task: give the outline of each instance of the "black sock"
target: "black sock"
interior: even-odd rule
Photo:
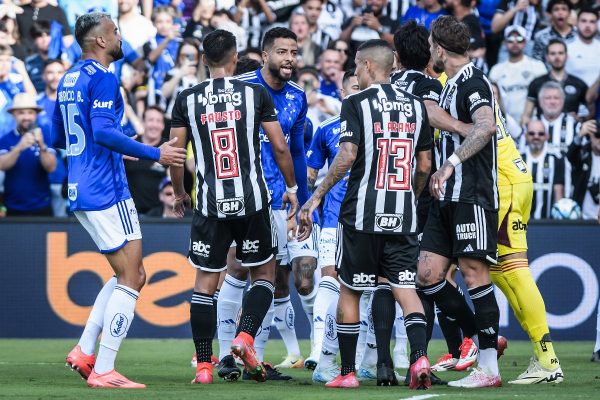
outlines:
[[[411,351],[410,358],[410,364],[412,364],[421,357],[427,355],[427,323],[424,314],[418,313],[412,313],[404,317],[404,322]]]
[[[395,300],[390,287],[388,284],[380,284],[374,292],[372,300],[372,315],[377,347],[377,354],[378,356],[377,365],[384,365],[393,368],[393,363],[390,350],[391,335],[395,319],[396,308],[395,307]]]
[[[420,299],[424,309],[424,312],[427,324],[427,343],[429,343],[431,339],[434,326],[435,319],[434,306],[433,300],[424,294],[421,289],[417,289],[417,293]]]
[[[446,341],[448,349],[448,353],[452,354],[453,358],[460,358],[460,352],[459,348],[461,345],[463,340],[461,330],[456,320],[447,316],[438,308],[436,311],[439,324],[443,335]]]
[[[213,297],[204,293],[194,292],[192,297],[190,311],[190,319],[194,344],[196,349],[197,359],[197,363],[207,362],[211,362],[212,348],[212,342],[216,329],[216,309],[213,304]]]
[[[435,302],[435,304],[445,315],[455,319],[463,332],[464,336],[471,337],[477,332],[474,314],[468,305],[465,298],[449,281],[443,280],[433,285],[420,288],[424,294]]]
[[[474,305],[475,309],[475,315],[480,349],[497,349],[498,334],[499,328],[499,320],[500,314],[498,305],[494,293],[492,284],[488,284],[480,287],[469,289],[469,294]]]
[[[360,327],[359,321],[354,323],[337,323],[337,332],[342,366],[341,371],[341,375],[346,375],[355,371],[356,355],[356,351]]]
[[[242,306],[242,315],[241,315],[237,333],[244,332],[250,335],[254,338],[258,330],[262,324],[264,318],[273,300],[274,287],[271,282],[264,280],[256,280],[244,298]]]
[[[216,310],[219,295],[220,291],[221,290],[217,289],[214,294],[213,297],[213,304]]]

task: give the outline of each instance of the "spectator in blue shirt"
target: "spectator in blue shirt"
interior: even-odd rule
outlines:
[[[9,46],[0,44],[0,127],[2,127],[0,131],[0,136],[15,127],[15,122],[13,117],[8,113],[7,109],[11,106],[13,99],[18,93],[29,92],[31,91],[30,95],[35,95],[35,90],[31,84],[27,75],[23,62],[12,57],[12,50]]]
[[[45,63],[48,58],[48,52],[51,38],[50,36],[51,22],[44,20],[40,20],[33,23],[30,32],[36,51],[25,59],[25,66],[31,80],[37,92],[40,93],[44,91],[44,87],[45,85],[42,79],[42,75]]]
[[[37,105],[34,97],[23,93],[15,96],[13,104],[8,110],[13,116],[16,122],[16,128],[0,138],[0,170],[5,171],[4,191],[4,200],[7,211],[7,216],[52,216],[51,197],[48,175],[56,169],[56,162],[55,151],[47,145],[51,143],[50,132],[36,126],[36,118],[41,109]]]
[[[441,7],[439,0],[422,0],[419,5],[411,5],[403,17],[402,20],[403,23],[410,20],[414,19],[418,24],[423,25],[429,30],[431,22],[441,15],[445,15],[446,11]]]

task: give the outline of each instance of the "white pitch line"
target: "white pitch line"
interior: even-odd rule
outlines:
[[[429,394],[425,395],[419,395],[401,399],[402,400],[423,400],[436,397],[443,396],[443,393],[442,395],[438,394]]]

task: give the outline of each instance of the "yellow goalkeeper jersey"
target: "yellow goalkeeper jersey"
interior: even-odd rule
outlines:
[[[508,131],[504,116],[503,117],[502,113],[496,101],[495,110],[497,140],[498,174],[498,185],[500,186],[521,183],[532,182],[532,177],[516,146],[512,137]],[[447,80],[447,75],[443,72],[438,79],[444,87]],[[439,132],[436,128],[436,139],[439,135]]]

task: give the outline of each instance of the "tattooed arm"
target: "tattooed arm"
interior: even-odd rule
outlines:
[[[449,159],[455,155],[461,163],[467,160],[484,148],[486,145],[496,133],[495,117],[492,108],[488,106],[483,106],[474,111],[472,116],[473,124],[470,131],[461,145],[448,160],[447,159],[439,170],[432,175],[430,182],[430,191],[435,198],[441,198],[444,194],[444,184],[450,177],[454,170],[454,166]]]
[[[310,194],[314,191],[315,185],[319,170],[309,167],[307,167],[307,172],[308,190]]]
[[[419,198],[424,188],[431,169],[432,159],[432,154],[430,149],[425,151],[421,151],[416,154],[416,167],[414,176],[413,181],[413,190],[415,195],[415,199]]]

